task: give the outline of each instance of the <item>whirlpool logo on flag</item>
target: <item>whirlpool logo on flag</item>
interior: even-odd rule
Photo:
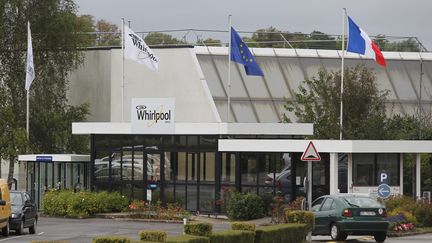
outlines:
[[[125,31],[125,58],[132,60],[145,65],[150,69],[154,71],[158,71],[158,59],[153,52],[147,45],[142,38],[135,33],[127,26],[124,27]]]
[[[131,115],[132,131],[133,133],[154,134],[173,134],[175,130],[175,100],[172,98],[133,98],[131,106]]]

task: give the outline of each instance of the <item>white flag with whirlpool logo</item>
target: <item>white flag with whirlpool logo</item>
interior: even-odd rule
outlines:
[[[125,25],[124,28],[125,31],[124,36],[125,45],[124,54],[126,58],[133,60],[141,64],[145,64],[149,68],[154,71],[158,71],[158,59],[144,41],[144,40],[132,31],[129,27]]]
[[[31,84],[35,77],[34,66],[33,60],[33,56],[32,41],[30,28],[30,24],[28,21],[28,38],[27,57],[26,75],[25,88],[28,92],[29,91]]]

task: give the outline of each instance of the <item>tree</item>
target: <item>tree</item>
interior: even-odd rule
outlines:
[[[221,40],[214,39],[210,38],[207,38],[207,39],[200,41],[207,46],[222,46],[222,44]]]
[[[392,42],[387,39],[385,35],[381,34],[374,39],[375,43],[379,46],[382,51],[388,51],[409,52],[420,52],[422,48],[419,42],[413,38],[410,38],[406,40]]]
[[[188,44],[185,42],[172,37],[171,35],[158,32],[152,32],[148,34],[147,35],[144,39],[145,43],[149,45],[160,45],[165,44],[163,45],[172,44]]]
[[[375,75],[362,64],[352,68],[346,68],[344,73],[343,118],[343,135],[344,139],[382,139],[386,137],[385,128],[386,121],[385,110],[385,100],[389,91],[378,91]],[[298,118],[300,122],[314,123],[314,138],[325,139],[335,139],[339,138],[340,88],[340,71],[336,72],[331,72],[321,69],[318,74],[310,79],[304,80],[300,87],[300,92],[295,94],[295,100],[286,103],[285,108],[289,111],[293,112]],[[285,117],[284,122],[290,122],[289,118]]]
[[[72,0],[5,0],[0,3],[1,16],[0,21],[0,116],[0,156],[10,162],[8,179],[11,181],[17,154],[29,152],[38,153],[53,153],[76,152],[81,153],[87,151],[88,147],[86,143],[77,141],[85,138],[71,138],[71,121],[83,121],[88,113],[88,106],[84,104],[76,107],[68,106],[67,91],[69,86],[68,79],[69,73],[77,68],[83,62],[83,56],[79,49],[88,45],[88,39],[80,33],[87,28],[76,14],[76,6]],[[30,137],[28,142],[25,135],[26,111],[26,92],[24,88],[27,41],[27,20],[31,23],[33,42],[33,52],[35,67],[35,78],[30,89]]]
[[[122,44],[120,43],[121,37],[116,33],[120,33],[119,32],[118,26],[107,21],[102,19],[103,20],[98,20],[96,24],[96,31],[103,33],[104,34],[99,34],[98,38],[97,43],[100,46],[113,46]]]

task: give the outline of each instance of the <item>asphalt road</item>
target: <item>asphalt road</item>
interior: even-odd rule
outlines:
[[[183,228],[182,224],[164,223],[152,223],[146,222],[128,221],[117,219],[75,219],[49,218],[41,217],[37,227],[37,233],[31,236],[26,229],[24,235],[15,235],[13,231],[9,237],[0,237],[0,242],[27,243],[33,240],[62,240],[71,243],[90,243],[92,238],[103,235],[123,235],[128,236],[133,239],[138,240],[138,232],[141,230],[162,230],[168,232],[169,235],[177,235],[182,234]],[[417,243],[430,243],[432,238],[432,234],[424,234],[415,236],[395,238],[387,238],[386,243],[412,242]],[[373,237],[365,236],[359,237],[348,237],[347,243],[365,243],[374,242]],[[223,230],[229,228],[229,223],[219,221],[214,223],[214,230]],[[313,242],[331,242],[329,237],[318,236],[312,238]]]

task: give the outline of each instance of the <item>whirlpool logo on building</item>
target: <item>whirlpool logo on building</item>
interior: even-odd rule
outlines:
[[[152,134],[173,134],[175,130],[175,100],[172,98],[133,98],[131,105],[131,115],[132,131],[133,133]]]

